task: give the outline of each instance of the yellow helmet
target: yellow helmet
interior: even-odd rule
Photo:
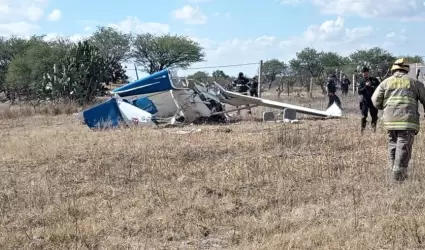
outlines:
[[[403,70],[409,72],[410,68],[410,66],[405,58],[399,58],[401,59],[397,59],[392,66],[391,71],[399,70]]]

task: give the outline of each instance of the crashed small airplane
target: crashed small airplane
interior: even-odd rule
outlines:
[[[229,122],[229,117],[227,113],[235,110],[226,110],[224,104],[235,106],[246,105],[244,108],[260,106],[278,109],[292,109],[299,113],[322,117],[339,117],[343,114],[335,103],[325,111],[318,110],[255,97],[248,96],[226,90],[214,81],[217,91],[212,90],[199,83],[189,83],[186,79],[186,83],[183,87],[178,87],[174,84],[168,69],[165,69],[144,78],[112,90],[110,99],[89,109],[82,111],[79,115],[80,119],[91,129],[99,128],[116,127],[123,123],[129,127],[144,126],[155,126],[159,123],[156,116],[158,110],[153,101],[147,96],[142,96],[148,94],[169,92],[178,110],[169,122],[172,124],[185,124],[197,122]]]

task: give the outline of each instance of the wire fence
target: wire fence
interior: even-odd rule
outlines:
[[[345,74],[353,83],[356,82],[357,76],[363,66],[358,63],[351,63],[353,62],[348,63],[335,65],[324,65],[325,71],[328,73],[334,73],[340,81],[342,77]],[[263,61],[258,62],[253,62],[234,64],[228,64],[212,66],[194,67],[187,68],[183,70],[178,70],[186,72],[193,70],[201,71],[205,69],[215,69],[220,70],[226,68],[231,68],[249,66],[253,66],[255,65],[259,67],[254,70],[248,70],[250,74],[244,74],[249,75],[253,74],[258,76],[260,81],[260,86],[263,79],[261,79],[264,73]],[[388,76],[389,70],[389,62],[384,62],[380,64],[371,65],[367,65],[371,68],[371,74],[381,78],[385,78],[385,76]],[[425,66],[418,64],[411,64],[411,72],[408,73],[413,77],[423,79],[425,78],[424,72],[420,72],[425,70]],[[143,72],[142,70],[138,69],[136,64],[134,68],[126,69],[129,71],[135,71],[138,80],[138,76],[137,72]],[[179,77],[177,73],[176,79],[186,78],[184,77]],[[355,85],[353,85],[353,91],[355,91]],[[309,71],[306,64],[306,71]],[[241,72],[245,71],[242,68],[240,71]],[[192,75],[197,72],[192,72],[191,76]],[[331,71],[335,70],[335,72]]]
[[[255,65],[259,65],[262,63],[260,62],[256,62],[254,63],[250,63],[234,64],[225,65],[213,66],[209,66],[193,68],[187,68],[187,70],[191,70],[206,69],[215,69],[222,68],[235,67],[244,66]]]
[[[225,68],[231,68],[249,66],[258,66],[255,73],[260,75],[260,70],[262,70],[263,60],[256,62],[252,62],[233,64],[227,64],[211,66],[191,67],[179,70],[180,71],[200,70],[207,69],[215,69],[219,70]],[[345,69],[346,72],[342,72],[345,74],[350,75],[360,72],[360,68],[359,64],[355,63],[344,63],[346,64],[330,65],[326,65],[324,66],[327,70],[334,69],[336,74],[338,74]],[[20,75],[26,74],[29,75],[33,73],[30,69],[20,70],[11,70],[13,69],[1,70],[0,68],[0,73],[5,73],[6,70],[8,74],[9,73],[14,73]],[[417,71],[425,68],[425,66],[420,64],[411,64],[411,74],[416,76]],[[128,72],[135,72],[146,73],[146,71],[139,69],[136,64],[134,68],[126,68],[125,70]],[[347,70],[347,68],[349,65],[351,69]],[[380,65],[372,65],[375,66],[381,66],[385,64]],[[306,70],[308,70],[308,65],[306,65]],[[53,64],[52,67],[53,70]]]
[[[259,62],[240,63],[238,64],[230,64],[211,66],[195,67],[191,67],[183,69],[179,69],[175,71],[182,71],[186,72],[188,71],[197,70],[201,71],[205,69],[215,69],[220,70],[224,68],[244,67],[245,66],[256,66],[254,65],[260,66],[261,64],[260,60]],[[125,70],[136,72],[136,77],[138,77],[138,72],[145,73],[143,70],[138,69],[136,65],[135,66],[134,68],[128,68]],[[259,74],[259,68],[256,69],[256,74]]]

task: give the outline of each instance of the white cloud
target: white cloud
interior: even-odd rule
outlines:
[[[157,23],[153,22],[144,22],[140,21],[137,17],[131,17],[129,16],[124,20],[118,23],[114,24],[109,24],[109,26],[117,29],[123,32],[128,33],[145,33],[162,34],[167,33],[171,30],[168,24]]]
[[[31,0],[0,0],[0,22],[4,23],[7,22],[15,22],[22,21],[25,19],[33,22],[38,21],[42,18],[44,14],[44,10],[47,6],[47,1]]]
[[[341,39],[346,41],[350,41],[368,36],[374,31],[372,26],[360,27],[349,29],[344,27],[344,19],[338,16],[336,20],[328,20],[320,25],[313,25],[308,28],[304,35],[307,41],[321,41],[328,42],[337,41]]]
[[[170,29],[169,25],[165,24],[149,22],[141,22],[138,18],[134,17],[128,17],[120,22],[116,23],[106,24],[106,25],[117,29],[125,33],[143,33],[147,32],[155,34],[160,34],[169,33]],[[105,24],[92,20],[81,20],[77,23],[85,24],[89,24],[83,28],[85,33],[83,34],[64,35],[63,33],[50,33],[46,35],[45,40],[51,40],[59,36],[64,36],[68,37],[75,42],[80,41],[87,38],[91,36],[94,30],[91,25],[105,25]]]
[[[30,6],[32,7],[28,7],[27,12],[28,19],[31,21],[39,21],[42,17],[44,14],[44,10],[38,7]]]
[[[0,36],[8,37],[12,35],[20,36],[23,37],[27,37],[37,32],[40,28],[38,25],[25,22],[21,21],[22,22],[16,22],[10,23],[0,24]]]
[[[54,40],[58,37],[65,37],[69,38],[72,42],[76,42],[81,41],[89,37],[91,35],[83,34],[76,34],[69,36],[65,35],[61,33],[48,33],[44,38],[45,41],[50,41]]]
[[[344,19],[340,17],[339,17],[335,20],[328,20],[323,23],[320,25],[314,25],[310,26],[304,34],[305,38],[309,41],[319,40],[322,41],[328,41],[332,39],[335,39],[336,37],[341,35],[344,31]]]
[[[206,23],[207,19],[207,16],[198,8],[200,7],[193,7],[190,5],[186,5],[181,8],[173,11],[172,10],[172,14],[175,19],[183,21],[187,24],[202,24]]]
[[[69,36],[69,39],[74,42],[82,41],[83,40],[89,38],[89,35],[75,34],[71,36]]]
[[[408,37],[406,36],[406,32],[403,28],[399,31],[395,31],[391,32],[386,35],[386,40],[384,41],[383,48],[384,48],[388,50],[400,50],[400,47],[409,48],[412,50],[410,54],[420,54],[420,52],[412,52],[413,51],[414,51],[415,46],[412,46],[412,44],[409,44],[409,46],[406,46],[409,41]],[[412,43],[414,43],[413,40]],[[402,54],[404,53],[399,53]]]
[[[406,35],[406,31],[403,29],[399,30],[401,31],[395,31],[391,32],[386,35],[386,38],[392,40],[405,40],[407,39]]]
[[[276,40],[276,38],[272,36],[264,36],[266,35],[259,37],[255,39],[255,42],[261,45],[262,46],[268,47],[273,46],[273,45]]]
[[[54,9],[48,16],[48,20],[54,22],[59,21],[61,18],[61,14],[62,14],[60,10],[58,9]]]
[[[213,0],[188,0],[189,3],[196,3],[196,4],[210,2]]]
[[[369,36],[373,33],[375,29],[371,26],[364,26],[366,27],[361,27],[350,29],[345,29],[345,35],[348,41],[358,40],[362,38],[365,38]]]
[[[369,26],[351,28],[345,27],[345,23],[343,17],[339,17],[333,20],[328,20],[318,25],[311,25],[297,36],[291,37],[284,39],[279,39],[271,35],[265,35],[250,39],[233,39],[221,42],[214,41],[209,39],[196,38],[192,38],[204,47],[206,55],[206,61],[192,65],[193,68],[251,63],[277,58],[281,60],[287,61],[295,57],[296,53],[306,47],[312,47],[320,50],[337,52],[343,55],[347,55],[355,50],[363,48],[369,48],[378,45],[382,45],[382,41],[371,35],[374,31],[373,27]],[[239,72],[242,71],[250,75],[256,74],[259,65],[250,65],[248,66],[221,68],[229,74],[235,75]],[[191,74],[199,69],[197,69],[178,72],[182,75]],[[216,69],[205,69],[210,73]]]
[[[386,37],[386,38],[390,38],[395,37],[395,32],[391,32],[387,34]]]
[[[40,28],[35,22],[39,21],[44,15],[44,10],[47,6],[47,0],[0,0],[0,35],[7,37],[13,35],[27,37],[37,32]]]
[[[0,5],[0,14],[3,15],[7,15],[10,11],[10,9],[8,5]]]
[[[321,9],[322,13],[340,15],[357,15],[366,18],[387,18],[405,21],[425,21],[425,6],[423,0],[385,0],[387,1],[379,0],[282,0],[286,2],[301,2],[299,1],[310,2]]]

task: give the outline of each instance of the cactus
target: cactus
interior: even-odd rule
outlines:
[[[57,98],[60,96],[75,100],[82,104],[91,102],[96,96],[104,94],[106,90],[102,84],[110,81],[114,81],[118,78],[125,76],[125,72],[120,64],[114,64],[107,58],[102,57],[97,47],[94,46],[87,41],[85,41],[76,43],[69,51],[65,59],[58,65],[60,69],[55,71],[52,75],[46,75],[45,80],[46,86],[52,90],[53,96]]]

